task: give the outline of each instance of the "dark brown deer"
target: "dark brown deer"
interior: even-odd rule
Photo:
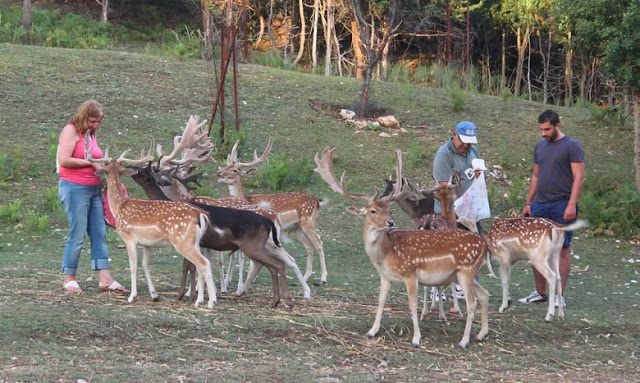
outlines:
[[[477,234],[460,230],[425,231],[419,230],[403,230],[394,228],[389,203],[402,193],[402,182],[398,182],[390,195],[379,200],[377,192],[373,195],[352,194],[345,189],[344,173],[340,181],[335,178],[332,158],[334,149],[325,149],[321,157],[316,153],[315,160],[317,166],[315,170],[334,191],[346,197],[364,203],[364,207],[348,209],[354,214],[365,215],[363,235],[365,249],[372,263],[379,272],[381,283],[378,308],[372,328],[366,333],[366,337],[373,337],[378,333],[385,305],[392,282],[404,282],[409,297],[409,308],[413,324],[413,336],[411,344],[415,347],[419,347],[421,338],[417,312],[419,285],[440,286],[456,281],[462,286],[468,310],[466,325],[463,336],[458,346],[464,349],[468,344],[476,307],[479,302],[482,326],[476,338],[481,341],[488,333],[488,292],[475,279],[485,260],[487,252],[487,243]],[[396,153],[396,180],[402,180],[402,158],[399,149]]]

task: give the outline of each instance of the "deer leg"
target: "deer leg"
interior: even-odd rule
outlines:
[[[314,249],[313,245],[307,235],[301,229],[295,231],[296,237],[303,243],[307,255],[306,270],[304,276],[305,282],[309,279],[312,273],[313,269],[313,253]]]
[[[556,293],[557,278],[557,274],[552,271],[549,265],[550,257],[554,257],[551,253],[554,249],[546,249],[547,253],[543,260],[542,257],[536,257],[531,260],[532,264],[545,279],[549,287],[548,296],[548,309],[547,313],[545,317],[545,321],[549,322],[553,317],[555,313],[554,297]]]
[[[428,294],[429,294],[427,286],[424,286],[423,291],[424,292],[423,299],[423,306],[420,318],[421,321],[426,318],[426,317],[428,314],[428,308],[427,310],[428,304]]]
[[[459,348],[465,349],[469,342],[472,324],[475,314],[476,307],[477,303],[475,298],[475,294],[473,286],[474,281],[473,276],[465,274],[461,275],[459,272],[458,277],[458,283],[461,287],[463,291],[465,298],[467,309],[467,318],[465,327],[462,339],[458,344]]]
[[[145,277],[147,281],[149,291],[153,301],[155,302],[159,301],[159,296],[152,281],[149,266],[149,261],[152,254],[152,248],[144,245],[143,250],[142,266]]]
[[[488,305],[489,295],[488,291],[484,288],[474,279],[473,286],[474,292],[478,300],[480,306],[481,322],[481,329],[476,338],[479,341],[484,339],[488,333]]]
[[[244,263],[245,257],[243,252],[238,250],[237,254],[238,272],[238,280],[237,291],[243,291],[244,287],[243,277]]]
[[[181,280],[180,289],[178,293],[178,300],[180,301],[186,294],[186,285],[187,275],[190,274],[190,276],[194,274],[190,273],[190,269],[192,265],[188,260],[184,259],[183,258],[182,276]]]
[[[238,289],[235,294],[238,296],[242,295],[248,291],[251,285],[255,280],[259,271],[263,266],[261,263],[251,260],[250,264],[247,278],[242,289]]]
[[[317,233],[314,222],[302,222],[300,226],[316,251],[317,251],[320,264],[321,274],[320,279],[322,283],[326,283],[328,274],[327,273],[324,250],[323,249],[323,243]],[[309,263],[309,257],[308,260]]]
[[[376,313],[375,319],[372,328],[364,335],[369,338],[373,338],[378,332],[381,324],[381,320],[384,309],[391,285],[391,281],[385,278],[381,274],[381,284],[379,296],[378,307]]]
[[[455,283],[450,283],[450,288],[452,292],[453,307],[457,314],[459,318],[463,318],[464,316],[460,308],[459,303],[459,299],[457,298],[457,294],[455,286]]]
[[[311,295],[311,291],[294,258],[283,248],[279,247],[272,243],[268,243],[267,246],[271,254],[280,259],[284,262],[284,264],[293,270],[296,277],[301,284],[304,290],[303,297],[306,299],[310,299]]]
[[[224,252],[220,251],[217,251],[217,256],[220,273],[221,283],[221,293],[228,293],[228,287],[230,276],[229,278],[232,267],[233,263],[234,253],[231,253],[229,257],[229,268],[225,277],[224,266]]]
[[[128,302],[131,303],[137,295],[137,244],[133,241],[130,240],[125,242],[129,259],[129,264],[131,276],[131,285],[130,294],[128,298]]]
[[[405,283],[407,291],[409,303],[409,310],[413,326],[413,337],[411,343],[413,347],[420,348],[420,343],[421,337],[417,312],[418,298],[418,290],[419,286],[417,278],[406,278]]]
[[[510,303],[510,295],[509,288],[510,276],[512,265],[511,261],[510,256],[506,255],[499,255],[498,258],[500,265],[500,273],[502,288],[502,303],[499,309],[499,312],[504,312],[508,307]]]

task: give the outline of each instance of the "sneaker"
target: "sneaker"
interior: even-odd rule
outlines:
[[[563,308],[567,307],[566,306],[565,296],[561,296],[561,303]],[[557,296],[554,296],[554,303],[555,307],[558,307],[558,301]]]
[[[440,299],[443,301],[441,302],[446,302],[447,298],[446,297],[445,291],[441,292]],[[430,294],[430,300],[433,301],[434,301],[434,297],[437,292],[436,293],[433,289]]]
[[[522,303],[526,304],[533,303],[541,303],[549,301],[546,295],[547,294],[541,294],[534,290],[531,294],[523,298],[519,299],[519,302]]]
[[[455,286],[455,290],[456,298],[459,299],[464,299],[464,294],[460,285],[456,284]]]

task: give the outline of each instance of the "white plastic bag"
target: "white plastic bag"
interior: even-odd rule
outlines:
[[[463,218],[467,221],[477,221],[488,218],[491,216],[486,183],[484,173],[481,173],[480,176],[475,179],[470,188],[466,191],[464,195],[457,199],[454,203],[455,214],[460,218]]]

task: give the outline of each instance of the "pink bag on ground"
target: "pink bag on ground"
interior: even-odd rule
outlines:
[[[107,187],[105,186],[104,192],[102,197],[103,201],[104,213],[105,217],[105,221],[108,226],[115,228],[116,226],[116,222],[115,218],[111,212],[107,196]],[[121,188],[125,198],[129,198],[125,185],[121,183]]]

